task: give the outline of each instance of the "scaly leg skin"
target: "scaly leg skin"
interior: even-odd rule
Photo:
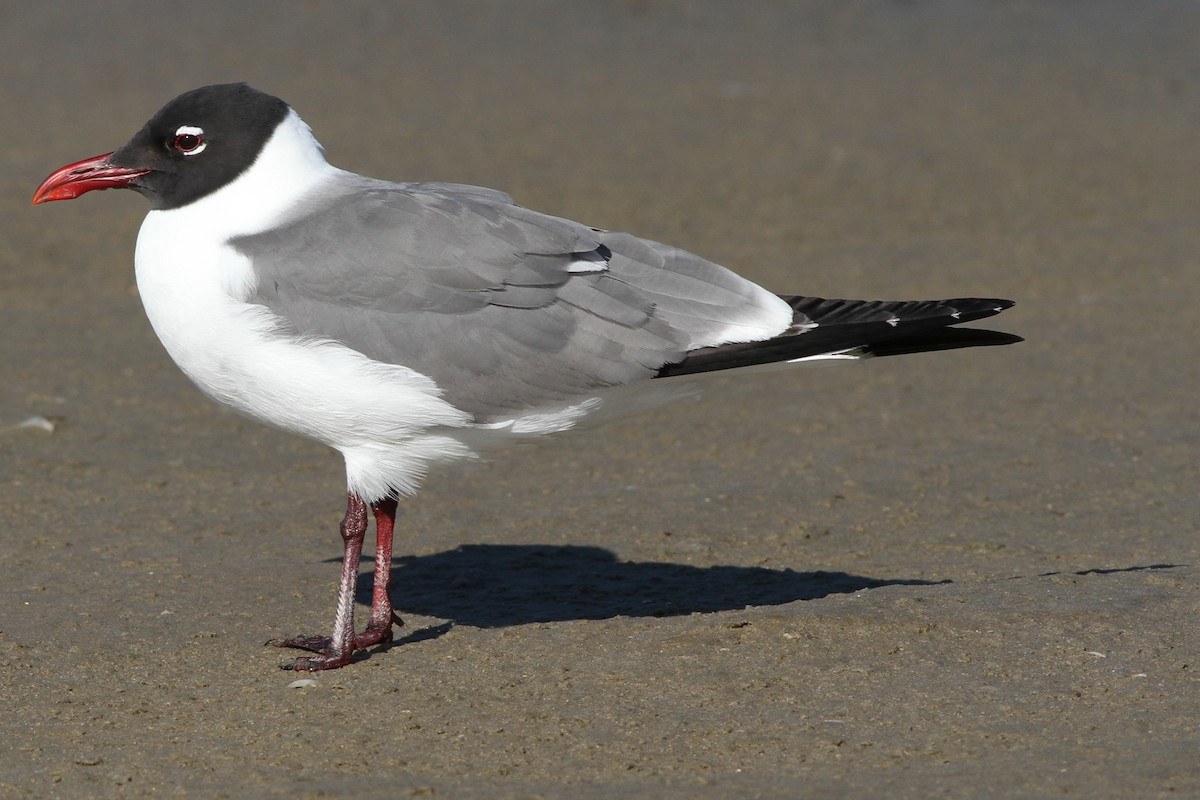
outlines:
[[[366,629],[354,638],[357,650],[392,641],[393,636],[392,626],[403,626],[403,620],[393,612],[390,598],[392,546],[397,503],[395,499],[387,498],[371,505],[376,524],[376,544],[374,578],[371,611]]]
[[[267,644],[310,650],[317,655],[296,658],[292,663],[282,665],[286,669],[301,671],[315,671],[339,668],[349,663],[358,644],[354,631],[354,597],[362,546],[367,526],[367,503],[355,494],[348,494],[347,511],[340,528],[344,546],[344,553],[333,634],[331,638],[301,636],[286,640],[272,640]],[[391,534],[390,528],[386,540],[390,562]]]

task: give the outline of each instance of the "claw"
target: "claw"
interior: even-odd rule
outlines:
[[[352,653],[334,654],[298,657],[291,662],[283,662],[279,665],[283,670],[312,672],[339,668],[351,662]]]
[[[330,637],[300,635],[289,639],[272,639],[266,642],[266,646],[301,649],[321,654],[327,654],[333,652],[333,645]]]
[[[370,620],[361,635],[354,631],[354,589],[357,578],[363,538],[367,525],[367,505],[361,497],[351,493],[347,497],[347,511],[340,528],[344,546],[337,610],[332,636],[298,636],[287,639],[272,639],[265,644],[276,647],[300,649],[316,654],[312,656],[302,656],[280,665],[284,670],[315,671],[339,668],[351,662],[354,652],[393,641],[393,626],[403,626],[403,620],[393,611],[388,591],[390,576],[396,500],[386,498],[370,505],[376,520],[376,550],[374,584]]]
[[[367,628],[360,634],[355,634],[354,645],[356,650],[369,648],[376,645],[390,643],[393,639],[393,626],[400,627],[404,624],[402,619],[392,611],[389,620],[385,625],[368,624]]]

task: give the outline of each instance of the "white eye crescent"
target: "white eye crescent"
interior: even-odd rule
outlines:
[[[204,131],[198,127],[185,125],[178,128],[171,143],[171,148],[186,156],[195,156],[204,151],[207,145],[204,139]]]

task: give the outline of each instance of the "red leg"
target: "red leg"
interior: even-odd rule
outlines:
[[[376,543],[374,577],[371,612],[365,631],[355,637],[356,648],[360,649],[391,641],[393,637],[392,626],[403,626],[403,621],[394,613],[389,595],[393,537],[397,503],[395,499],[387,498],[371,505],[376,524]]]
[[[271,640],[268,644],[283,647],[291,647],[314,651],[317,655],[300,657],[284,668],[305,671],[314,671],[337,668],[349,663],[357,644],[354,631],[354,597],[362,546],[367,526],[367,503],[355,494],[348,494],[347,511],[341,525],[344,553],[332,638],[302,636],[287,640]],[[389,530],[388,542],[389,556],[391,539]]]

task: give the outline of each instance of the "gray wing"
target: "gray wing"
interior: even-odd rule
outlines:
[[[681,361],[689,349],[744,339],[736,332],[759,330],[782,301],[730,271],[685,252],[627,235],[603,231],[515,206],[504,193],[449,184],[395,184],[359,179],[342,194],[274,231],[235,240],[233,244],[251,259],[257,283],[247,301],[267,306],[299,335],[334,339],[375,360],[406,366],[434,378],[447,401],[485,421],[593,394],[598,389],[651,378],[665,365]]]

